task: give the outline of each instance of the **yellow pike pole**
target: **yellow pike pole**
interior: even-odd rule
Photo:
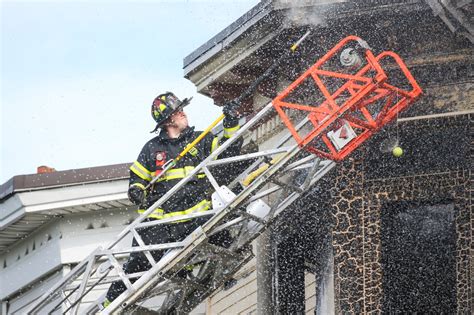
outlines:
[[[185,149],[175,158],[175,162],[177,162],[183,157],[198,143],[217,125],[220,121],[224,119],[225,115],[221,114],[212,124],[197,137],[194,141],[187,145]]]
[[[237,98],[226,104],[232,105],[236,107],[239,106],[243,99],[250,96],[261,82],[265,79],[274,71],[281,61],[290,55],[290,54],[295,52],[298,47],[303,41],[311,32],[309,29],[300,39],[296,42],[281,56],[250,86]],[[152,185],[161,177],[166,173],[166,171],[175,166],[180,159],[184,157],[187,153],[209,133],[220,121],[224,119],[225,115],[221,114],[215,121],[192,142],[186,146],[186,148],[175,158],[165,163],[161,172],[151,180],[149,184],[145,188],[146,191]],[[254,175],[258,175],[254,171]]]

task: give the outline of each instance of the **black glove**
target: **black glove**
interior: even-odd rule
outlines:
[[[223,106],[223,112],[226,118],[227,118],[230,120],[235,120],[241,117],[241,115],[239,111],[240,103],[239,103],[234,100],[227,103]]]
[[[141,188],[137,186],[130,186],[129,190],[128,191],[128,197],[131,202],[136,205],[140,205],[142,203],[145,196],[145,191]]]

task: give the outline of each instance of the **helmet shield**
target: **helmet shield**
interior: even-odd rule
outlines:
[[[152,104],[151,109],[151,114],[153,119],[157,122],[157,126],[152,132],[156,131],[171,115],[180,110],[184,107],[190,103],[191,98],[187,98],[182,101],[177,98],[174,94],[170,92],[165,93],[160,95],[155,98]]]

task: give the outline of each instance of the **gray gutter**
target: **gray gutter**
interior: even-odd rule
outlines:
[[[129,177],[129,168],[132,163],[119,164],[70,170],[62,171],[57,171],[50,173],[46,173],[15,176],[0,186],[0,202],[2,202],[13,194],[20,191],[27,191],[57,187],[69,186],[90,183],[115,180],[124,179]]]
[[[231,24],[209,40],[183,59],[183,68],[186,75],[190,70],[186,69],[199,58],[213,49],[212,55],[222,50],[225,46],[223,43],[232,35],[239,35],[245,32],[246,29],[259,21],[264,16],[272,11],[271,0],[263,0],[250,10]],[[192,68],[197,68],[198,64]]]

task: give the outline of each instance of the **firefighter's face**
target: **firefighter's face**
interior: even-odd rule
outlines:
[[[188,127],[188,121],[187,116],[183,110],[181,110],[174,113],[174,114],[170,116],[169,121],[170,119],[169,125],[173,126],[182,131]]]

